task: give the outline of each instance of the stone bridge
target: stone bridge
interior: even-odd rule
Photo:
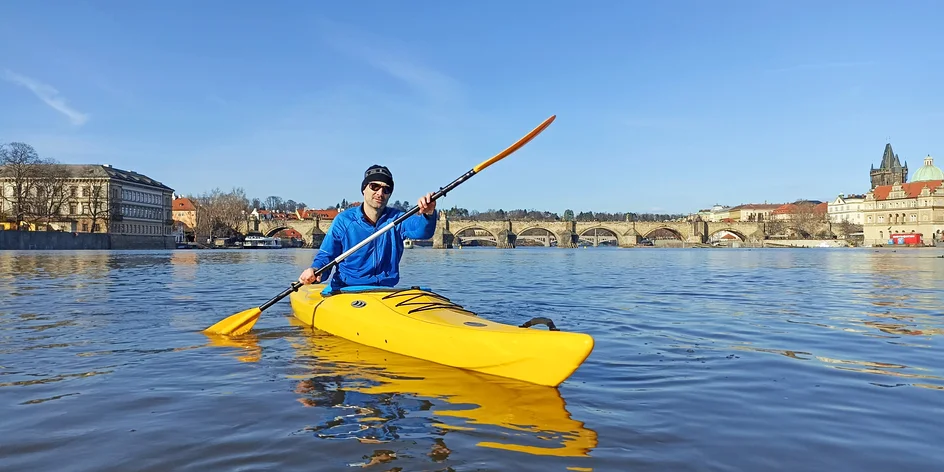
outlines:
[[[498,248],[513,248],[520,242],[529,241],[545,246],[576,247],[582,243],[596,245],[609,243],[624,247],[634,247],[644,239],[654,239],[657,232],[661,233],[658,239],[669,239],[690,243],[705,243],[715,234],[725,232],[733,233],[739,240],[754,242],[766,239],[763,223],[736,222],[730,223],[683,222],[561,221],[539,221],[513,220],[491,221],[455,220],[441,218],[433,242],[434,247],[441,248],[452,247],[477,240],[493,242]]]
[[[601,222],[504,220],[484,221],[449,219],[441,212],[432,241],[434,248],[451,248],[478,241],[502,248],[515,248],[520,242],[546,246],[575,247],[582,243],[596,245],[609,243],[624,247],[634,247],[644,239],[653,239],[655,234],[659,234],[658,239],[670,239],[692,244],[705,243],[714,236],[726,232],[734,235],[742,242],[759,242],[768,237],[764,223],[748,222],[715,223],[702,221],[688,222],[638,222],[616,221]],[[304,247],[318,247],[330,226],[332,220],[315,219],[311,220],[265,220],[248,222],[252,230],[271,236],[285,229],[294,229],[304,236]],[[244,224],[242,233],[246,233]]]

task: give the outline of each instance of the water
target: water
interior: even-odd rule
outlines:
[[[364,348],[340,338],[314,333],[292,322],[288,299],[267,310],[250,337],[226,344],[206,337],[200,330],[233,313],[257,306],[286,288],[311,261],[312,250],[242,251],[0,252],[0,470],[352,470],[368,466],[368,470],[721,470],[937,470],[944,461],[944,340],[944,261],[935,250],[807,249],[465,249],[443,251],[419,248],[406,252],[402,284],[430,286],[460,304],[498,322],[519,323],[535,315],[549,316],[563,329],[591,333],[597,346],[584,365],[557,389],[503,380]]]

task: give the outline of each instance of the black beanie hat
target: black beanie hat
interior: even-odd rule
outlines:
[[[387,167],[378,165],[371,165],[365,172],[363,180],[361,184],[361,191],[362,193],[370,182],[376,181],[385,183],[390,186],[392,194],[394,183],[392,175]]]

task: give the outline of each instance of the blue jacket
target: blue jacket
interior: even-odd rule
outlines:
[[[416,239],[429,239],[434,235],[438,215],[437,211],[428,216],[417,213],[413,215],[351,254],[337,265],[333,270],[334,274],[327,289],[338,290],[346,286],[361,285],[395,286],[399,281],[399,265],[404,249],[403,240],[407,238]],[[341,254],[370,236],[376,231],[402,215],[404,211],[388,207],[384,211],[375,225],[369,222],[364,213],[362,207],[358,206],[339,213],[333,221],[310,267],[317,269],[329,263]],[[320,278],[325,282],[328,274],[323,272]]]

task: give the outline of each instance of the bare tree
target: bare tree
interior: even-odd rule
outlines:
[[[815,237],[824,237],[829,236],[829,228],[826,211],[817,211],[817,205],[809,202],[799,202],[793,205],[791,215],[791,221],[794,227],[802,232]]]
[[[50,159],[42,163],[34,164],[34,177],[31,183],[31,189],[25,200],[25,211],[23,216],[25,220],[37,226],[42,226],[48,229],[50,223],[63,220],[63,211],[70,197],[65,183],[69,177],[69,173],[66,167]]]
[[[851,234],[860,233],[864,230],[862,225],[853,223],[848,220],[844,219],[835,225],[844,238],[849,238]]]
[[[38,165],[44,162],[32,146],[21,142],[12,142],[0,146],[0,177],[9,178],[12,185],[12,192],[8,191],[3,192],[2,198],[11,206],[11,214],[14,218],[17,225],[22,221],[30,217],[28,199],[33,193],[33,187],[36,181]]]
[[[87,199],[83,204],[86,213],[89,217],[91,221],[91,232],[98,232],[99,221],[106,224],[109,220],[112,210],[109,204],[108,190],[103,182],[93,182],[88,190]]]
[[[265,199],[264,204],[265,208],[270,211],[279,210],[283,210],[284,202],[281,197],[275,196],[270,196]]]
[[[234,188],[231,192],[219,194],[219,197],[215,203],[217,206],[216,214],[220,223],[237,234],[240,227],[247,217],[246,215],[251,212],[250,203],[243,188]]]
[[[187,196],[194,204],[196,208],[196,226],[193,230],[198,241],[212,240],[213,236],[230,236],[236,234],[250,211],[250,202],[242,188],[235,188],[226,194],[218,188],[215,189],[198,197],[192,196]]]
[[[788,221],[781,219],[769,219],[764,223],[765,227],[765,234],[772,236],[785,236],[787,231]]]
[[[212,240],[214,232],[214,223],[216,218],[214,201],[220,192],[219,189],[215,189],[209,193],[205,193],[200,196],[187,195],[196,208],[194,232],[196,241],[205,241]]]

